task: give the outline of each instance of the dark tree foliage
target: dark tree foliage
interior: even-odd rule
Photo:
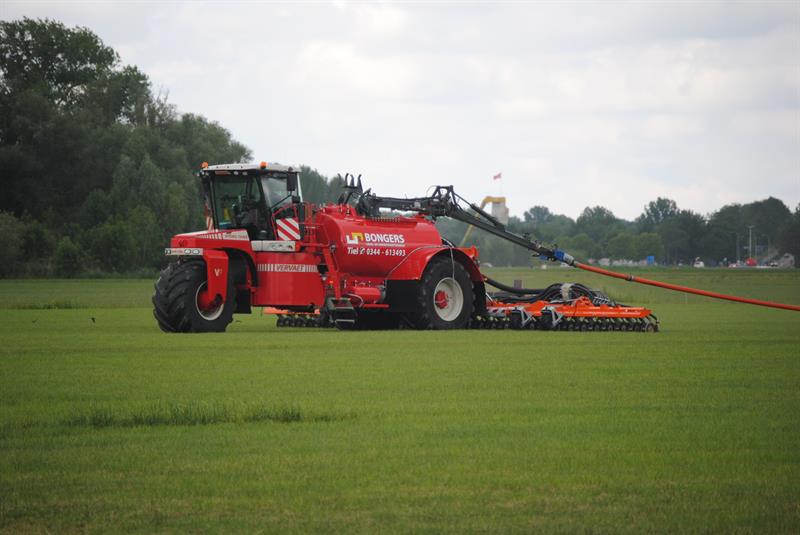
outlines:
[[[779,251],[787,252],[795,256],[796,259],[800,259],[800,205],[799,203],[789,221],[779,229],[776,242]]]
[[[548,208],[544,206],[539,206],[537,205],[527,210],[523,216],[525,223],[530,223],[534,225],[541,225],[550,221],[554,216]]]
[[[120,59],[114,50],[104,45],[96,35],[86,28],[69,29],[57,22],[34,20],[26,18],[21,21],[3,22],[0,26],[0,62],[2,62],[3,76],[0,87],[4,94],[17,94],[30,91],[59,107],[68,108],[84,100],[91,89],[98,89],[98,84],[103,77],[122,74],[114,71]]]
[[[73,275],[84,270],[125,271],[156,268],[164,261],[160,252],[171,234],[201,227],[203,214],[198,181],[192,172],[203,162],[238,162],[250,157],[248,149],[232,139],[230,133],[220,125],[201,116],[177,113],[164,97],[152,94],[149,79],[134,66],[121,65],[117,54],[87,28],[69,28],[56,21],[26,19],[0,23],[0,164],[1,210],[22,223],[21,247],[9,243],[6,254],[14,257],[12,273]],[[78,258],[82,263],[78,270],[74,265]]]
[[[601,206],[594,207],[586,207],[576,221],[575,232],[579,234],[586,234],[599,245],[604,251],[610,240],[617,234],[625,230],[628,225],[623,221],[619,219],[609,210]]]
[[[678,215],[679,210],[675,201],[668,199],[659,197],[656,201],[652,201],[645,206],[643,214],[637,218],[636,223],[640,231],[651,232],[655,230],[661,223]]]
[[[304,200],[318,205],[335,202],[339,196],[344,182],[339,178],[329,179],[318,172],[318,171],[307,166],[300,166],[300,178],[303,195]]]

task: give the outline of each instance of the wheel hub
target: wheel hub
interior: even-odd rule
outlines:
[[[462,289],[458,282],[452,277],[447,277],[440,280],[434,289],[433,296],[434,312],[443,320],[448,321],[454,321],[461,314],[464,304],[464,298]]]
[[[207,283],[203,282],[197,289],[195,302],[197,310],[201,317],[207,320],[212,321],[218,318],[222,313],[224,308],[224,304],[218,296],[212,298],[207,289]]]

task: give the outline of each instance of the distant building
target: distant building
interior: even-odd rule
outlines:
[[[497,197],[492,200],[492,205],[491,212],[492,216],[499,220],[502,224],[507,225],[509,220],[509,209],[506,204],[506,197]]]

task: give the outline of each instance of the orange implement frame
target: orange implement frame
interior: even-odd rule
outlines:
[[[487,305],[487,309],[492,313],[509,316],[513,311],[522,309],[535,317],[540,317],[545,313],[557,312],[565,317],[576,318],[618,318],[622,319],[637,318],[646,318],[652,316],[652,312],[649,308],[601,304],[596,306],[587,297],[580,297],[569,303],[554,303],[546,301],[537,301],[533,303],[508,303],[497,301],[490,301]]]
[[[490,300],[487,304],[486,315],[475,318],[472,328],[499,328],[571,331],[624,331],[655,332],[659,331],[659,322],[650,309],[643,307],[632,307],[621,305],[604,303],[600,304],[593,303],[589,298],[583,296],[567,302],[554,302],[542,300],[533,302],[507,302],[499,300]]]

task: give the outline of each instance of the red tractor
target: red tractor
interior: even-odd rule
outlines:
[[[341,329],[380,329],[404,327],[421,329],[488,328],[534,328],[558,330],[657,330],[658,323],[648,309],[618,305],[602,294],[579,284],[557,284],[541,290],[514,288],[489,279],[480,272],[477,249],[456,247],[441,236],[433,222],[439,217],[450,217],[469,223],[525,248],[549,260],[574,263],[570,255],[510,232],[488,213],[459,197],[450,186],[437,186],[431,196],[407,199],[380,197],[362,189],[361,180],[345,177],[345,188],[337,203],[318,206],[303,202],[299,171],[293,167],[265,163],[204,166],[200,174],[205,197],[208,229],[174,236],[165,254],[176,258],[158,277],[153,298],[154,315],[162,330],[170,332],[199,332],[224,331],[235,313],[250,313],[253,306],[266,307],[279,314],[278,326],[335,326]],[[486,285],[498,288],[503,292],[488,295]]]

